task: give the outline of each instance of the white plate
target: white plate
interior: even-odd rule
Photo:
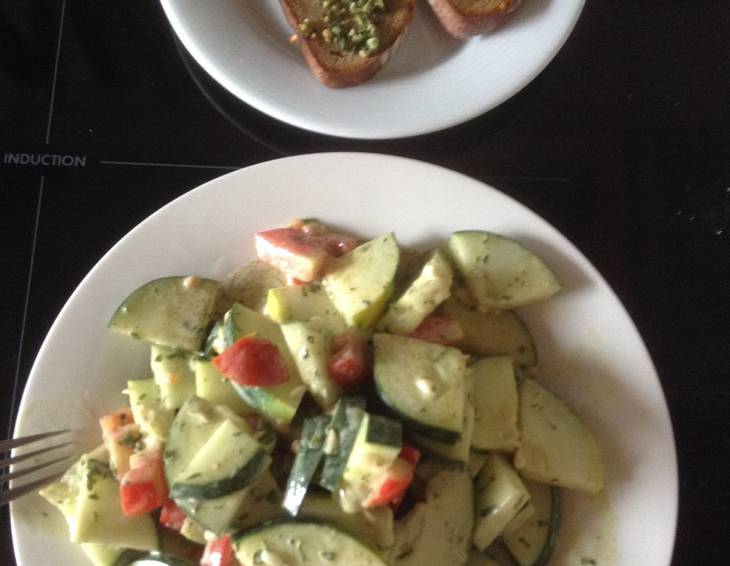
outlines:
[[[461,42],[450,38],[440,27],[425,0],[418,0],[415,17],[398,49],[382,71],[372,80],[356,87],[338,90],[322,86],[311,74],[297,46],[288,43],[291,32],[282,15],[278,0],[160,0],[166,14],[179,38],[198,63],[218,82],[237,97],[263,112],[283,121],[305,129],[337,136],[370,139],[402,137],[437,131],[466,121],[494,108],[521,90],[552,60],[571,32],[583,7],[584,0],[528,0],[493,34]]]
[[[332,153],[300,156],[264,163],[220,177],[177,199],[140,224],[111,249],[80,284],[55,321],[39,353],[25,389],[15,430],[17,436],[64,427],[85,430],[98,442],[97,417],[126,403],[121,391],[128,379],[145,375],[148,356],[143,344],[106,331],[106,324],[116,307],[133,289],[149,279],[172,274],[194,274],[218,278],[254,255],[252,233],[260,229],[280,225],[292,218],[313,216],[371,237],[394,229],[402,245],[441,243],[453,229],[486,228],[518,238],[547,260],[562,277],[566,289],[552,300],[523,311],[540,347],[540,370],[553,388],[581,413],[598,436],[607,467],[610,514],[575,511],[580,507],[598,508],[604,503],[572,497],[565,503],[564,524],[577,526],[578,537],[563,533],[561,552],[596,556],[595,544],[616,545],[621,565],[669,566],[677,511],[677,469],[671,425],[660,384],[647,351],[629,316],[602,277],[571,243],[537,215],[495,189],[451,171],[412,160],[377,155]],[[19,566],[76,566],[84,563],[79,551],[66,541],[62,517],[35,494],[12,505],[12,524]]]

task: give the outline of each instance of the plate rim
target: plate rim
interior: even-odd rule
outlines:
[[[365,128],[323,120],[318,120],[299,113],[289,111],[277,104],[273,104],[266,98],[223,71],[215,59],[210,56],[194,36],[193,30],[189,28],[178,5],[178,0],[160,0],[163,11],[175,35],[199,66],[227,91],[240,100],[257,110],[279,121],[310,132],[342,138],[348,138],[366,140],[382,140],[411,137],[438,132],[465,123],[497,108],[519,93],[541,74],[557,55],[570,37],[582,14],[586,0],[577,0],[576,8],[571,15],[571,20],[561,35],[555,38],[551,49],[545,52],[539,63],[498,96],[487,102],[463,112],[440,118],[431,117],[429,121],[411,125],[400,125],[394,121],[376,128],[370,127]]]
[[[214,178],[180,195],[155,211],[134,226],[111,247],[84,276],[66,301],[51,325],[36,355],[20,401],[14,425],[14,435],[22,434],[24,416],[27,411],[29,385],[41,378],[37,367],[53,339],[53,335],[61,324],[66,312],[91,283],[95,275],[126,241],[133,238],[149,224],[153,224],[159,216],[164,215],[168,209],[179,205],[192,194],[201,193],[218,185],[223,185],[238,176],[245,177],[247,171],[265,168],[277,169],[277,163],[326,159],[351,159],[378,162],[400,162],[410,167],[428,170],[434,174],[447,175],[461,183],[465,182],[493,192],[510,203],[526,212],[550,231],[573,253],[581,259],[582,265],[609,296],[612,301],[622,312],[625,319],[631,326],[638,340],[638,347],[652,371],[650,383],[659,396],[654,400],[660,416],[670,435],[663,439],[667,444],[672,465],[670,482],[672,487],[671,500],[666,502],[673,528],[671,543],[667,548],[671,560],[676,540],[679,494],[676,438],[664,390],[653,360],[644,340],[629,312],[614,290],[587,257],[561,232],[547,220],[513,197],[478,179],[443,166],[415,159],[378,153],[350,152],[320,152],[273,159],[249,166]],[[14,554],[17,560],[17,532],[16,517],[11,503],[10,520]]]

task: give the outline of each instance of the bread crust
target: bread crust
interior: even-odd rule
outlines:
[[[297,40],[306,62],[317,79],[323,84],[332,88],[341,88],[358,85],[372,78],[384,65],[411,21],[415,5],[415,0],[394,0],[397,11],[388,21],[387,38],[382,47],[370,56],[362,57],[357,55],[339,56],[332,53],[320,38],[308,38],[301,35],[298,30],[300,19],[297,13],[297,3],[308,0],[280,0],[285,17],[297,36]]]
[[[494,2],[485,1],[484,6],[480,6],[478,2],[471,8],[467,10],[461,8],[452,0],[429,0],[432,9],[447,32],[455,38],[464,39],[477,35],[482,35],[492,32],[506,18],[521,5],[522,0],[503,0],[493,7]]]

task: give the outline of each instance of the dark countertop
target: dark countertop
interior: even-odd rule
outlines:
[[[84,167],[9,166],[0,161],[0,196],[6,275],[2,278],[0,358],[6,360],[5,379],[0,382],[0,430],[9,431],[25,379],[47,330],[78,282],[108,248],[142,219],[173,198],[228,170],[287,155],[330,150],[363,150],[409,156],[446,166],[491,184],[535,210],[570,238],[606,277],[632,315],[657,366],[672,414],[679,457],[680,509],[674,564],[727,564],[730,559],[730,482],[725,464],[730,450],[730,384],[730,245],[730,11],[723,1],[588,2],[572,36],[548,68],[520,94],[487,115],[446,131],[411,139],[369,142],[336,139],[304,132],[277,122],[240,103],[214,83],[179,46],[157,2],[94,3],[77,0],[22,3],[0,0],[0,153],[37,152],[83,156]],[[0,555],[13,562],[6,509],[1,510]]]

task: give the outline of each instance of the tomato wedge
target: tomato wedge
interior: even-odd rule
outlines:
[[[348,389],[359,385],[364,379],[367,373],[366,354],[366,343],[363,335],[355,331],[351,331],[335,336],[332,341],[330,358],[328,362],[328,372],[332,380],[342,387]]]
[[[312,228],[313,224],[300,224],[294,226],[272,229],[259,232],[255,235],[255,244],[258,258],[283,271],[290,279],[302,282],[308,282],[318,278],[327,256],[339,256],[353,249],[357,244],[356,240],[344,235],[327,231],[323,228]]]
[[[164,475],[162,454],[160,449],[148,449],[131,455],[130,462],[131,469],[126,472],[120,482],[120,497],[123,514],[130,517],[146,514],[162,506],[168,497],[168,490]]]
[[[425,318],[421,323],[409,336],[413,338],[444,345],[451,345],[455,344],[464,337],[464,334],[458,322],[458,321],[447,316],[432,315]]]
[[[159,521],[163,526],[176,531],[180,531],[187,516],[185,512],[171,499],[167,499],[164,503],[161,510]]]
[[[420,457],[420,453],[415,447],[405,445],[395,462],[388,468],[382,481],[378,487],[364,504],[367,508],[385,505],[391,505],[395,510],[400,505],[404,498],[405,494],[413,479],[416,465]]]
[[[286,363],[280,351],[272,342],[249,335],[238,340],[234,344],[212,360],[213,365],[227,378],[241,385],[264,387],[272,387],[287,382],[288,374]]]
[[[230,537],[229,535],[224,535],[207,543],[202,557],[200,562],[200,566],[233,566],[239,564],[235,558]]]

